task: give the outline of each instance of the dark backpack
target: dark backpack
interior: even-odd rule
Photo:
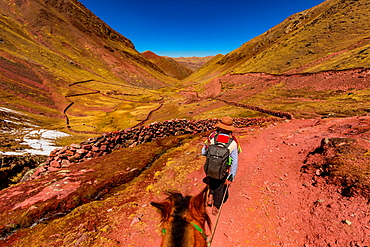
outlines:
[[[229,166],[231,165],[229,161],[230,152],[228,148],[231,143],[234,140],[230,137],[220,136],[223,138],[219,138],[219,133],[214,138],[214,144],[209,145],[206,156],[206,161],[204,165],[204,170],[206,175],[213,178],[218,179],[224,179],[228,174]],[[216,141],[220,139],[223,141]]]

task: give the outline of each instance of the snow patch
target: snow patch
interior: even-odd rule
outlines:
[[[52,130],[42,129],[37,130],[31,130],[25,135],[21,144],[24,144],[30,146],[30,149],[26,149],[15,152],[4,152],[0,151],[0,154],[7,155],[23,155],[27,154],[40,155],[49,155],[51,151],[57,148],[62,148],[60,147],[54,146],[53,141],[58,138],[66,137],[70,135],[63,132]]]

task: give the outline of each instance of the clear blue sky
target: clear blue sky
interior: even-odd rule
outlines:
[[[115,30],[132,41],[139,52],[149,50],[159,55],[175,57],[184,56],[204,56],[220,54],[226,54],[238,48],[244,43],[266,31],[284,20],[291,15],[306,10],[325,1],[323,0],[215,0],[210,1],[194,0],[104,0],[78,0]]]

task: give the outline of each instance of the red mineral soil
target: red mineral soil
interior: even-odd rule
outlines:
[[[240,162],[237,176],[230,189],[230,198],[223,206],[211,247],[230,247],[241,246],[245,247],[268,246],[370,246],[370,212],[367,198],[357,194],[347,198],[341,194],[342,188],[328,181],[314,172],[301,173],[301,169],[308,155],[321,145],[321,141],[325,138],[357,138],[365,148],[370,149],[370,134],[360,138],[352,131],[360,126],[369,126],[370,117],[354,117],[339,119],[309,119],[304,120],[296,119],[274,124],[267,127],[251,127],[241,128],[236,132],[243,150],[240,156]],[[160,237],[159,225],[145,229],[144,235],[137,234],[132,232],[131,239],[123,239],[118,234],[111,237],[128,246],[159,246]],[[178,190],[193,195],[200,191],[199,184],[204,175],[201,169],[189,174],[189,178],[192,182],[185,184],[178,184]],[[214,227],[216,220],[216,216],[211,215],[211,210],[207,208]],[[157,237],[152,234],[155,229]]]
[[[301,174],[301,167],[308,154],[318,147],[323,138],[340,137],[349,137],[340,132],[328,132],[331,126],[354,125],[359,123],[359,118],[346,118],[348,119],[304,120],[293,120],[264,129],[254,128],[243,128],[237,132],[243,151],[240,155],[240,163],[237,176],[230,190],[230,199],[224,205],[212,245],[213,247],[240,246],[370,246],[370,214],[368,200],[360,196],[348,197],[343,197],[338,186],[326,183],[324,179],[313,174]],[[367,148],[370,147],[370,140],[366,140]],[[215,217],[211,218],[215,221]]]

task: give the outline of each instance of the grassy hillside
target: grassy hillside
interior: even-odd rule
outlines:
[[[228,73],[236,73],[261,72],[276,74],[289,73],[295,73],[316,72],[330,70],[340,70],[344,69],[370,67],[369,49],[370,45],[369,41],[370,3],[366,0],[350,1],[334,0],[328,0],[323,3],[308,10],[292,15],[283,22],[257,37],[244,44],[239,48],[229,53],[220,60],[215,60],[186,80],[196,80],[200,81]]]
[[[144,118],[153,108],[158,107],[158,100],[163,99],[151,90],[174,85],[179,80],[168,75],[156,65],[137,52],[132,42],[112,29],[76,0],[60,1],[33,0],[29,1],[0,1],[0,104],[8,109],[24,113],[23,118],[29,120],[40,127],[66,130],[66,118],[69,118],[69,126],[78,131],[102,132],[116,128],[126,128],[136,124]],[[8,121],[12,119],[1,117]]]

